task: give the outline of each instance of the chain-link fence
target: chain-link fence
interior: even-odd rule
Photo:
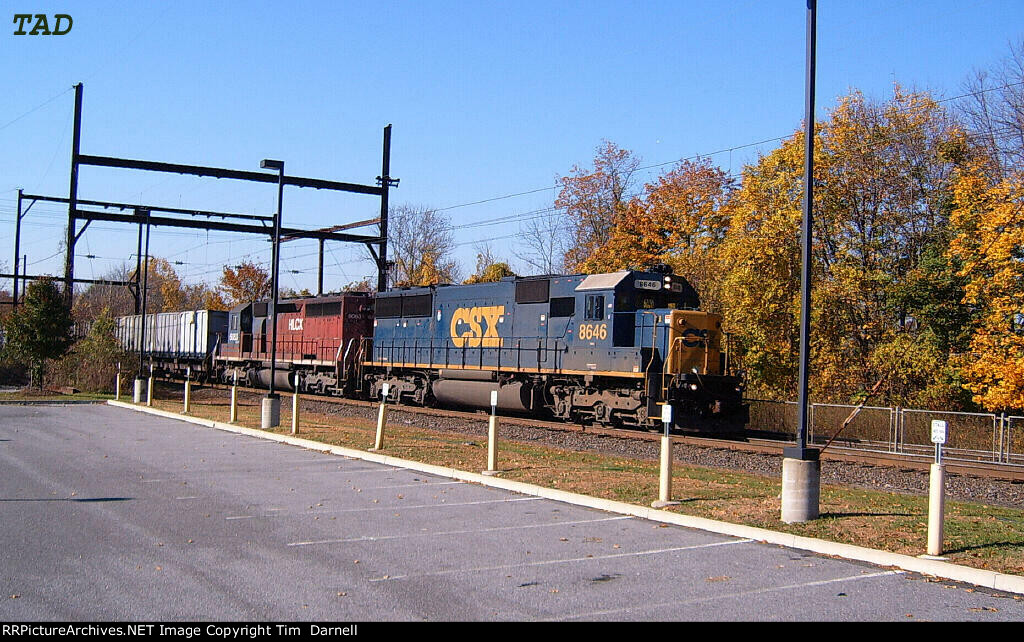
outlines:
[[[931,420],[940,419],[947,422],[947,441],[944,447],[944,456],[949,459],[959,459],[967,461],[988,461],[1024,466],[1024,417],[992,414],[865,406],[854,414],[857,407],[850,405],[813,403],[809,410],[809,443],[822,445],[833,439],[834,445],[880,451],[927,455],[934,453],[934,445],[931,441]],[[794,402],[748,399],[750,419],[747,430],[791,437],[795,439],[798,423],[798,404]],[[853,415],[847,426],[842,425]]]

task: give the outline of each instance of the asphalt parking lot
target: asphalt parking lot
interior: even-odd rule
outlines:
[[[0,406],[0,510],[4,556],[0,616],[4,621],[207,620],[281,621],[672,620],[920,620],[1019,621],[1024,617],[1024,601],[993,591],[762,543],[628,517],[370,462],[321,453],[113,407],[97,406]]]

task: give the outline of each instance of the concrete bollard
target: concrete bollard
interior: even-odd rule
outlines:
[[[291,434],[295,435],[298,434],[299,418],[299,373],[296,371],[294,379],[294,392],[292,400],[292,413]]]
[[[117,370],[115,382],[115,400],[118,401],[120,400],[121,372],[121,365],[119,361],[117,365]]]
[[[269,394],[262,399],[261,427],[264,431],[270,429],[280,426],[280,414],[281,400],[279,394],[275,393],[273,395]]]
[[[237,390],[237,369],[234,373],[233,384],[231,391],[231,396],[230,417],[229,422],[234,424],[237,420],[237,403],[238,399]]]
[[[670,434],[670,428],[672,421],[672,405],[665,403],[662,407],[662,419],[664,427],[664,433],[661,439],[659,494],[659,499],[650,505],[654,508],[664,508],[668,506],[677,505],[681,502],[671,501],[672,487],[672,468],[673,458],[672,453],[673,443]]]
[[[783,461],[782,505],[781,520],[786,523],[794,523],[810,521],[818,518],[820,501],[820,460],[816,459],[810,460],[785,457]]]
[[[188,414],[190,407],[190,367],[188,367],[186,373],[186,377],[184,387],[184,397],[183,414]]]
[[[928,523],[928,535],[927,552],[929,556],[937,557],[942,555],[943,551],[944,529],[944,465],[940,463],[932,463],[930,468],[929,518]]]
[[[139,377],[134,380],[133,397],[133,403],[137,404],[141,404],[142,400],[144,384],[144,379]]]
[[[371,450],[375,451],[383,449],[384,430],[387,415],[386,402],[390,389],[390,384],[384,384],[382,388],[382,397],[379,409],[376,434],[374,446]]]
[[[153,369],[153,365],[151,362],[150,367],[150,375],[148,381],[148,385],[147,406],[153,406],[153,390],[154,384]]]
[[[488,450],[487,469],[481,473],[490,476],[496,475],[500,472],[497,467],[497,434],[499,426],[499,419],[496,412],[498,391],[491,391],[491,413],[488,424]]]

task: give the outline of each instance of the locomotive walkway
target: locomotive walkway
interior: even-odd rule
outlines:
[[[704,521],[682,525],[684,516],[606,502],[472,474],[296,440],[304,449],[251,436],[246,429],[210,430],[207,421],[138,413],[111,406],[0,406],[0,504],[4,524],[0,544],[5,548],[0,615],[6,621],[31,620],[724,620],[1022,620],[1024,603],[1002,593],[931,579],[899,569],[896,555],[879,565],[822,556],[806,549],[813,544],[787,534],[789,547],[771,543],[771,532]],[[1021,592],[1017,578],[957,567],[974,573],[979,584]]]

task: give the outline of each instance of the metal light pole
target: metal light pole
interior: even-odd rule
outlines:
[[[260,162],[260,168],[277,170],[279,175],[278,186],[277,209],[274,221],[272,259],[272,308],[271,319],[272,329],[270,378],[268,396],[263,400],[262,425],[264,429],[280,426],[280,396],[275,392],[277,329],[278,321],[277,317],[279,277],[279,257],[283,191],[284,183],[284,161],[265,159]]]
[[[798,427],[796,447],[784,449],[782,503],[782,520],[787,523],[809,521],[818,517],[820,492],[820,450],[807,447],[808,392],[810,341],[812,238],[813,228],[813,163],[816,35],[816,0],[807,0],[805,111],[805,156],[802,237],[801,308]]]
[[[146,315],[148,284],[149,249],[150,229],[149,210],[136,210],[137,215],[144,216],[146,220],[145,231],[145,257],[143,265],[142,288],[142,299],[139,334],[140,338],[139,353],[139,369],[134,383],[133,398],[134,403],[141,403],[142,391],[144,384],[143,374],[146,333]]]

